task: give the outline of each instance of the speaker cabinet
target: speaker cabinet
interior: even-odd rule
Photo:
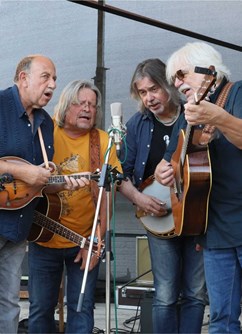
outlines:
[[[148,244],[148,240],[146,236],[141,236],[143,237],[136,237],[136,268],[137,278],[136,282],[142,284],[154,285],[153,284],[153,275],[151,269],[151,264],[149,248]]]
[[[148,334],[153,333],[152,314],[152,310],[153,292],[147,293],[146,293],[142,301],[141,302],[141,306],[140,323],[140,327],[141,331],[139,331],[143,334]]]

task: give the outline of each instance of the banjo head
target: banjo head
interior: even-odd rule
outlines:
[[[142,192],[147,195],[153,196],[157,198],[162,202],[165,202],[168,209],[168,214],[165,216],[159,217],[148,214],[143,213],[139,218],[147,231],[158,237],[163,238],[169,238],[177,236],[175,233],[175,229],[172,211],[171,209],[170,188],[162,185],[155,180],[153,182],[144,188]]]

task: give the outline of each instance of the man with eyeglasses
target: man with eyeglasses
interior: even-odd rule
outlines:
[[[177,89],[187,97],[184,114],[179,120],[174,131],[169,147],[163,159],[156,168],[155,177],[161,184],[173,187],[174,183],[174,171],[170,162],[174,152],[176,151],[178,135],[181,129],[186,129],[187,125],[196,129],[204,125],[198,144],[203,145],[208,144],[211,167],[212,186],[209,200],[207,233],[198,237],[198,241],[203,248],[206,281],[208,292],[210,308],[210,316],[209,333],[241,333],[239,319],[241,311],[240,307],[241,295],[242,263],[242,176],[240,167],[242,163],[242,80],[229,85],[230,72],[223,63],[221,55],[211,46],[202,42],[189,43],[171,55],[167,63],[167,79],[174,84]],[[197,93],[204,82],[204,75],[195,72],[197,67],[207,70],[212,68],[216,73],[216,80],[209,93],[209,101],[205,99],[197,103]],[[229,87],[226,99],[224,94],[223,108],[218,102],[224,91],[225,87]],[[194,223],[196,223],[196,212],[194,212]],[[211,129],[207,134],[206,128]],[[203,138],[207,138],[204,143]]]
[[[60,215],[60,222],[67,230],[65,238],[57,233],[47,242],[30,243],[29,248],[29,290],[30,300],[29,333],[57,333],[54,316],[64,267],[65,265],[67,308],[67,320],[65,332],[70,333],[88,334],[92,333],[94,325],[94,305],[95,289],[99,268],[100,258],[98,253],[92,252],[86,284],[84,288],[84,295],[81,310],[77,310],[88,254],[88,243],[85,242],[84,248],[80,248],[80,243],[81,237],[87,238],[91,235],[98,197],[98,186],[96,180],[90,180],[85,187],[72,191],[61,191],[59,195],[61,200]],[[57,169],[56,173],[61,175],[78,174],[87,171],[94,173],[97,168],[101,168],[105,160],[105,154],[108,148],[109,138],[107,133],[95,127],[96,119],[101,113],[101,95],[97,87],[87,80],[77,80],[69,83],[62,92],[54,113],[54,154],[53,161],[56,165]],[[107,214],[106,195],[101,198],[101,206],[99,214],[99,223],[95,233],[96,237],[93,250],[97,252],[106,230],[106,220]],[[121,167],[116,154],[116,149],[112,146],[109,158],[109,164],[121,171]],[[74,238],[67,238],[69,234]]]

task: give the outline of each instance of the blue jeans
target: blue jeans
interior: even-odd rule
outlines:
[[[12,242],[0,237],[0,334],[12,333],[10,334],[17,333],[19,320],[20,307],[18,303],[19,299],[20,284],[22,272],[22,263],[25,255],[26,249],[26,241],[15,243]]]
[[[209,333],[240,333],[240,323],[239,319],[241,311],[240,305],[241,295],[241,281],[242,275],[241,271],[242,265],[242,246],[238,247],[225,249],[204,249],[204,257],[205,273],[209,298],[210,304],[210,318]]]
[[[56,333],[55,322],[54,318],[55,308],[58,302],[59,290],[65,263],[65,267],[67,278],[67,287],[66,291],[67,297],[67,321],[65,333],[73,333],[84,334],[92,333],[94,325],[94,306],[95,288],[98,275],[99,266],[96,266],[93,270],[88,273],[84,293],[84,297],[82,305],[81,312],[77,312],[78,301],[82,285],[84,271],[79,270],[81,265],[73,262],[80,248],[76,247],[63,249],[55,249],[43,247],[37,244],[31,243],[29,246],[29,299],[30,303],[29,326],[29,333]]]
[[[204,273],[203,256],[202,251],[197,251],[195,242],[193,237],[182,237],[167,239],[160,239],[148,233],[148,239],[151,258],[152,272],[153,272],[155,293],[154,293],[152,317],[153,317],[153,333],[201,333],[201,329],[203,320],[205,306],[207,301]]]

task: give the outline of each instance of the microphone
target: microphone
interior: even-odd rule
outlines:
[[[111,128],[108,130],[110,131],[113,138],[114,143],[116,146],[116,150],[119,158],[121,146],[122,140],[126,133],[126,127],[122,122],[123,115],[122,114],[122,104],[118,102],[114,103],[113,103],[110,105],[111,109],[111,120],[112,118]]]

